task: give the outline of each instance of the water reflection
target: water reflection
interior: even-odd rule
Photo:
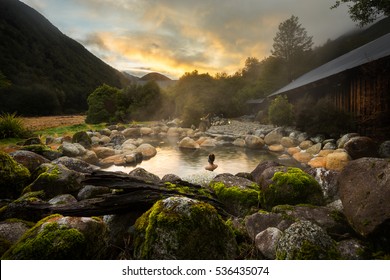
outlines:
[[[228,173],[235,174],[241,172],[251,172],[261,162],[267,160],[274,160],[278,162],[277,155],[264,150],[251,150],[239,147],[231,146],[223,146],[210,149],[199,149],[195,150],[183,149],[164,143],[160,143],[157,147],[157,155],[149,160],[145,160],[137,166],[112,166],[106,169],[110,171],[122,171],[127,173],[138,167],[141,167],[150,172],[157,175],[161,178],[167,174],[175,174],[181,177],[181,178],[204,171],[204,168],[207,164],[208,155],[211,151],[215,154],[216,158],[215,162],[219,167],[213,172],[217,174],[224,173]],[[284,164],[293,165],[288,162],[283,162]]]

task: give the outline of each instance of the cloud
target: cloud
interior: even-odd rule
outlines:
[[[72,37],[76,38],[97,55],[119,70],[126,70],[126,67],[144,67],[163,72],[172,71],[173,75],[180,76],[186,71],[196,70],[213,74],[219,72],[233,73],[242,68],[247,57],[255,57],[262,59],[270,55],[273,39],[277,31],[279,23],[287,19],[292,15],[298,16],[299,20],[317,44],[322,44],[329,38],[335,38],[354,26],[345,9],[329,10],[335,0],[314,1],[310,0],[241,0],[201,0],[197,1],[183,0],[89,0],[79,1],[41,0],[38,8],[60,25],[59,28]],[[25,2],[38,4],[37,0],[26,0]],[[62,18],[65,13],[66,18]]]

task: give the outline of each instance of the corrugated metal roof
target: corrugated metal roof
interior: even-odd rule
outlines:
[[[356,67],[364,64],[390,55],[390,33],[389,33],[375,40],[349,52],[317,68],[301,76],[286,86],[271,94],[270,97],[283,93],[320,80]]]

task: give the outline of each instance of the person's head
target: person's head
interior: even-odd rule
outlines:
[[[209,154],[208,158],[208,162],[211,164],[213,164],[213,163],[215,159],[215,155],[213,154]]]

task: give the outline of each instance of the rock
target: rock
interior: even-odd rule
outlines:
[[[111,138],[110,144],[111,143],[115,146],[121,146],[126,140],[125,136],[120,134],[116,134],[109,138]]]
[[[151,173],[140,167],[136,168],[129,173],[129,175],[140,179],[144,181],[149,182],[156,183],[156,184],[160,182],[160,178],[156,175]]]
[[[314,157],[316,158],[312,158],[308,163],[308,165],[312,168],[322,168],[326,166],[326,157]]]
[[[388,141],[386,141],[380,144],[378,153],[381,158],[390,158],[390,140]]]
[[[111,138],[109,136],[105,135],[103,135],[103,136],[99,138],[98,143],[100,145],[106,145],[110,143],[111,142]]]
[[[235,146],[241,147],[245,147],[246,145],[246,144],[245,140],[241,138],[238,138],[234,140],[232,144]]]
[[[255,241],[257,234],[265,230],[270,227],[275,227],[280,230],[284,230],[290,226],[292,222],[285,221],[282,215],[283,214],[261,211],[245,217],[245,227],[248,234],[252,241]]]
[[[97,259],[105,259],[108,242],[108,233],[106,225],[98,218],[80,217],[66,217],[59,215],[52,215],[41,220],[32,228],[14,245],[1,257],[5,259],[22,260],[48,260],[71,259],[75,260],[80,259],[90,260]]]
[[[276,258],[276,249],[277,243],[282,236],[284,234],[278,228],[272,227],[270,227],[265,230],[257,234],[255,240],[255,244],[257,249],[268,259],[272,259],[272,260]]]
[[[130,127],[132,128],[128,128],[122,131],[122,133],[126,139],[131,138],[137,138],[141,136],[141,133],[140,128],[136,127]]]
[[[111,192],[110,188],[102,186],[98,186],[86,185],[78,192],[77,197],[78,200],[83,200],[97,197],[101,195],[106,194]]]
[[[48,199],[52,198],[58,195],[65,194],[72,194],[76,195],[81,188],[81,180],[83,179],[83,175],[81,173],[71,170],[70,170],[61,164],[56,165],[56,164],[49,163],[47,164],[43,164],[32,173],[32,176],[35,180],[28,186],[24,190],[24,192],[29,192],[44,191],[44,197]]]
[[[343,151],[338,151],[336,150],[335,152],[327,155],[326,158],[326,169],[330,170],[341,171],[348,163],[351,159],[348,153],[347,153]]]
[[[94,165],[98,165],[99,163],[99,159],[94,151],[88,150],[87,150],[85,154],[81,156],[80,155],[80,159],[90,164]]]
[[[289,167],[284,169],[271,167],[263,172],[263,182],[261,185],[260,199],[262,208],[269,209],[277,205],[288,204],[293,205],[305,203],[316,205],[323,205],[325,201],[323,195],[321,188],[317,181],[310,175],[298,168]],[[269,170],[272,172],[267,172]]]
[[[313,168],[308,170],[307,172],[315,178],[316,180],[320,185],[324,195],[325,200],[328,202],[332,202],[338,199],[338,180],[339,172],[332,170],[326,170],[326,169],[322,167],[320,168]]]
[[[181,180],[182,179],[178,176],[174,174],[166,174],[166,176],[165,174],[161,180],[164,183],[169,182],[173,182]]]
[[[77,143],[81,145],[85,148],[90,148],[92,143],[92,141],[90,137],[87,132],[83,131],[79,131],[74,134],[72,138],[72,143]]]
[[[306,149],[306,152],[312,155],[316,155],[317,154],[321,151],[322,145],[321,143],[317,143]]]
[[[312,145],[313,147],[313,142],[310,140],[304,140],[306,141],[302,141],[299,145],[299,148],[303,150],[305,150],[311,147]]]
[[[157,152],[156,148],[149,144],[145,143],[143,144],[142,144],[136,148],[135,153],[141,153],[143,158],[144,159],[148,159],[155,156],[157,153]]]
[[[269,151],[274,152],[283,152],[284,150],[284,146],[283,146],[280,144],[274,144],[269,146],[268,147]]]
[[[365,255],[368,250],[366,247],[360,240],[356,239],[346,239],[348,240],[343,240],[338,243],[337,246],[338,250],[340,253],[341,259],[348,260],[363,260],[367,259]]]
[[[263,148],[265,144],[264,140],[260,137],[253,135],[247,135],[245,138],[245,142],[247,147],[251,149],[259,149]]]
[[[96,153],[97,157],[101,159],[109,157],[115,155],[115,150],[111,148],[107,147],[94,147],[93,150]]]
[[[314,143],[319,144],[317,143],[321,143],[325,140],[325,136],[323,135],[317,135],[315,136],[310,138],[310,140]]]
[[[336,144],[332,142],[327,142],[329,143],[325,143],[323,147],[323,150],[336,150],[337,148]]]
[[[236,216],[241,216],[246,215],[250,211],[252,207],[259,207],[259,188],[256,183],[247,179],[240,177],[235,176],[231,174],[225,173],[216,176],[210,183],[210,188],[214,191],[218,198],[225,206],[227,211],[232,214]]]
[[[140,130],[140,135],[141,137],[146,136],[148,136],[154,133],[153,129],[149,127],[141,127]]]
[[[66,204],[73,203],[77,202],[77,199],[73,196],[69,194],[62,194],[64,195],[59,195],[49,200],[48,203],[54,205],[62,205]]]
[[[378,148],[376,144],[371,138],[363,136],[358,136],[352,138],[348,141],[345,143],[344,148],[349,155],[350,155],[352,159],[356,159],[364,157],[377,157],[377,150]]]
[[[338,148],[339,148],[343,149],[345,144],[351,139],[351,138],[359,136],[359,134],[355,133],[349,133],[344,135],[339,139],[338,139],[336,143],[337,147]]]
[[[296,153],[300,153],[301,151],[302,150],[298,147],[292,147],[287,149],[287,153],[292,156],[293,155]]]
[[[301,205],[294,206],[288,205],[275,206],[272,211],[281,214],[286,220],[295,221],[302,221],[304,220],[312,222],[318,225],[328,233],[333,239],[338,240],[354,233],[342,212],[323,206],[309,206]]]
[[[20,149],[23,150],[30,151],[38,154],[41,155],[50,161],[60,157],[63,154],[59,151],[55,151],[53,150],[49,147],[45,145],[30,145],[28,146],[24,146]]]
[[[63,142],[59,149],[62,153],[64,156],[73,157],[77,157],[80,153],[80,151],[78,147],[74,144],[67,142]]]
[[[344,212],[348,220],[354,229],[361,235],[366,237],[377,232],[380,236],[381,232],[389,232],[390,228],[388,222],[390,218],[390,187],[390,163],[387,159],[369,158],[362,158],[350,162],[343,170],[340,174],[338,182],[339,184],[339,195],[344,207]]]
[[[214,207],[206,203],[185,197],[172,197],[156,202],[153,207],[139,218],[135,224],[134,249],[134,257],[137,259],[157,259],[161,260],[168,259],[179,259],[183,260],[188,259],[220,259],[235,259],[237,252],[237,244],[234,235],[231,230],[220,217]]]
[[[200,147],[198,143],[196,141],[189,137],[185,137],[178,143],[179,148],[190,149],[199,149]]]
[[[283,134],[283,128],[276,128],[270,132],[264,137],[264,141],[266,145],[279,144],[280,144],[281,140],[282,139],[284,135]]]
[[[282,137],[280,141],[280,144],[286,148],[289,148],[297,146],[297,144],[298,144],[296,140],[290,137]]]
[[[125,155],[119,154],[117,155],[115,155],[107,157],[99,161],[101,162],[98,164],[104,168],[106,168],[113,165],[122,166],[126,165],[126,160]]]
[[[263,174],[264,170],[269,169],[267,168],[279,166],[281,164],[275,161],[264,161],[257,165],[257,167],[250,173],[253,179],[253,181],[260,185],[262,184],[263,180]]]
[[[19,197],[24,187],[29,183],[30,179],[30,173],[28,169],[21,164],[20,164],[9,155],[6,153],[0,151],[0,198],[9,199],[13,199]]]
[[[216,147],[216,139],[210,138],[206,138],[200,145],[200,147]]]
[[[13,245],[17,242],[30,227],[29,225],[28,227],[28,222],[26,222],[19,220],[13,219],[15,220],[9,220],[0,222],[0,238],[1,242],[0,251],[0,255],[2,255]]]
[[[52,161],[53,164],[61,164],[71,170],[82,173],[87,173],[89,174],[100,169],[100,167],[90,164],[80,159],[76,158],[72,158],[65,156]]]
[[[17,150],[17,151],[10,153],[10,155],[15,161],[24,166],[31,172],[32,172],[40,165],[44,163],[49,163],[50,161],[42,156],[33,152],[20,150]]]
[[[313,157],[310,153],[302,151],[301,152],[295,153],[292,155],[295,160],[301,163],[303,163],[307,164]]]
[[[309,221],[299,221],[294,223],[287,229],[285,231],[282,237],[278,240],[276,248],[276,258],[280,260],[334,260],[339,258],[339,254],[335,243],[327,233],[319,226]]]

